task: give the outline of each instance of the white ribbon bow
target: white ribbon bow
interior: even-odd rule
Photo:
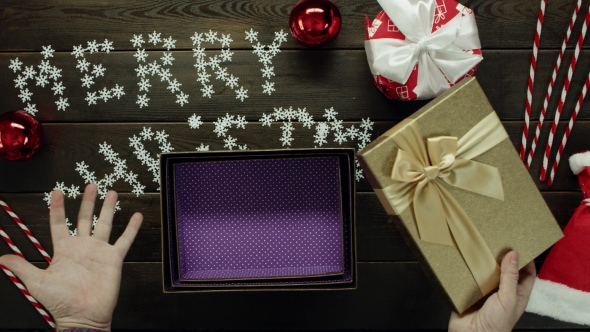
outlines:
[[[453,84],[482,60],[481,56],[463,51],[481,48],[476,25],[474,15],[463,16],[461,12],[439,29],[432,33],[433,23],[437,9],[436,0],[377,0],[388,16],[405,36],[407,40],[402,40],[387,38],[375,39],[367,41],[371,49],[367,48],[374,60],[369,59],[372,73],[402,84],[406,83],[416,63],[418,63],[418,85],[414,91],[421,99],[431,98],[441,93],[449,88],[448,80]]]

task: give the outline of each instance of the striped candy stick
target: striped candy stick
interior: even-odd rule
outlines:
[[[563,40],[562,46],[553,71],[552,75],[545,97],[540,116],[538,120],[534,137],[525,166],[529,169],[533,159],[544,120],[554,84],[556,79],[557,74],[560,68],[561,62],[568,43],[570,38],[572,29],[574,25],[578,15],[582,1],[578,0],[570,21],[568,27],[566,34]]]
[[[53,320],[50,316],[43,308],[34,297],[30,294],[26,288],[10,270],[4,266],[0,264],[0,267],[3,271],[27,299],[35,309],[39,312],[42,317],[55,331],[56,325]],[[14,254],[24,259],[25,258],[20,250],[16,246],[10,238],[4,231],[0,226],[0,234],[1,236],[9,246],[12,250]]]
[[[561,156],[566,145],[576,119],[582,104],[585,98],[587,91],[590,86],[590,73],[586,80],[583,88],[580,94],[573,114],[569,121],[568,126],[560,144],[555,160],[552,166],[551,172],[548,181],[548,185],[551,186],[553,182],[555,174],[559,164]]]
[[[540,9],[538,14],[537,27],[536,29],[530,68],[529,72],[529,76],[527,90],[527,95],[525,111],[525,121],[523,127],[523,133],[521,143],[520,152],[520,156],[521,160],[525,161],[525,155],[526,151],[529,127],[531,110],[533,88],[534,86],[534,79],[536,68],[538,51],[542,28],[544,19],[546,0],[541,0]]]
[[[0,235],[8,245],[10,247],[14,254],[24,259],[26,259],[25,258],[22,253],[10,238],[4,231],[0,226]]]
[[[55,323],[51,317],[43,308],[38,302],[29,292],[16,276],[7,268],[0,264],[0,268],[8,277],[27,299],[31,304],[40,314],[45,321],[55,330],[57,328]]]
[[[12,210],[4,201],[0,199],[0,206],[9,214],[19,227],[20,227],[37,249],[42,255],[48,263],[51,263],[51,258],[39,242],[33,235],[28,228]]]
[[[590,6],[589,10],[586,14],[584,23],[581,34],[579,35],[574,54],[568,72],[562,91],[557,110],[551,129],[545,151],[541,172],[540,178],[543,182],[546,178],[547,174],[549,157],[551,150],[554,138],[561,114],[562,114],[564,104],[571,81],[572,76],[576,66],[581,47],[585,38],[589,22],[590,22]]]

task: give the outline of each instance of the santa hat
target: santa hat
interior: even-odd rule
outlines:
[[[585,198],[577,209],[564,230],[565,236],[554,245],[546,259],[537,277],[527,306],[526,311],[568,322],[590,325],[590,152],[574,154],[570,159],[570,165],[572,170],[578,177]]]

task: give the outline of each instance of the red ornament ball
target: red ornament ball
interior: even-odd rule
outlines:
[[[295,6],[291,12],[290,17],[290,29],[293,36],[298,40],[307,46],[314,47],[319,47],[324,45],[334,39],[339,33],[341,26],[341,15],[336,5],[329,0],[300,0]]]
[[[34,117],[27,113],[22,111],[12,111],[0,115],[0,156],[6,159],[14,161],[21,161],[29,158],[40,148],[43,137],[41,125]]]

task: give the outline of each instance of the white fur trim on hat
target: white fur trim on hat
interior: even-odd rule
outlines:
[[[572,155],[569,159],[570,166],[574,174],[578,174],[583,171],[585,167],[590,166],[590,152],[583,152]]]
[[[566,285],[542,279],[537,277],[527,306],[525,311],[555,318],[553,319],[581,324],[590,325],[590,293],[568,287]]]

